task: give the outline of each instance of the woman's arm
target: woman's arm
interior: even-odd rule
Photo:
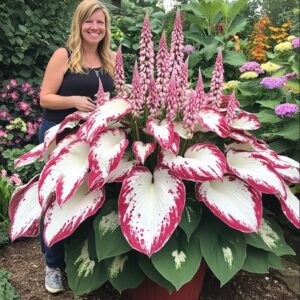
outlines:
[[[44,77],[41,88],[40,99],[40,105],[45,108],[56,110],[62,109],[75,108],[81,111],[91,111],[95,109],[95,104],[91,102],[90,98],[82,96],[61,96],[56,94],[63,80],[64,74],[68,68],[68,54],[66,48],[58,48],[53,54],[49,61],[45,72]]]

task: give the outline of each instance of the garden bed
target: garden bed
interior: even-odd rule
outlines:
[[[12,279],[12,283],[16,288],[22,300],[29,300],[74,299],[70,288],[63,294],[52,296],[47,293],[44,288],[44,272],[43,257],[40,251],[38,239],[24,239],[0,248],[0,267],[8,270],[13,274]],[[270,299],[275,300],[292,300],[299,299],[296,294],[289,290],[285,282],[279,279],[277,272],[262,275],[252,274],[245,272],[239,272],[230,282],[220,289],[218,280],[208,271],[204,285],[204,293],[200,300],[239,300],[241,299],[254,300]],[[104,300],[122,300],[122,297],[112,288],[108,284],[98,291],[98,296],[79,297],[75,299]]]

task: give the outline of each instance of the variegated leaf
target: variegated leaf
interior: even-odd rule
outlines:
[[[283,213],[284,213],[287,218],[296,228],[300,229],[300,202],[298,198],[293,194],[288,185],[284,184],[287,192],[287,198],[285,199],[281,197],[279,197]]]
[[[209,180],[222,179],[224,173],[226,168],[226,162],[225,158],[223,154],[215,145],[206,143],[199,143],[191,146],[185,151],[184,157],[180,156],[177,156],[170,152],[165,150],[160,151],[158,160],[160,164],[167,167],[173,171],[175,175],[182,179],[194,181],[204,181]]]
[[[185,128],[183,122],[173,122],[174,124],[174,132],[178,134],[181,138],[186,139],[191,139],[193,136],[193,134],[190,134],[189,130]]]
[[[214,132],[221,137],[225,138],[229,136],[230,132],[230,131],[228,127],[224,116],[217,110],[213,108],[207,107],[200,109],[199,113],[198,114],[201,125],[205,128],[209,130]]]
[[[173,141],[174,135],[174,127],[173,122],[165,119],[159,123],[159,121],[155,119],[151,118],[149,118],[146,124],[147,128],[151,134],[155,137],[156,141],[160,144],[163,149],[169,148]]]
[[[79,123],[81,121],[87,121],[91,113],[89,112],[88,112],[77,111],[73,113],[65,117],[65,118],[60,124],[58,132],[59,133],[63,132],[66,129],[70,129],[76,127]]]
[[[242,130],[255,130],[260,128],[262,126],[261,125],[258,118],[255,114],[244,111],[241,110],[238,115],[236,119],[234,119],[231,125],[231,128]]]
[[[45,213],[44,226],[44,240],[47,246],[50,247],[55,243],[66,238],[73,233],[76,229],[83,221],[97,212],[102,205],[105,199],[105,194],[103,189],[96,189],[91,192],[88,191],[86,179],[69,200],[61,206],[55,200],[50,203]]]
[[[44,148],[44,144],[42,143],[36,146],[28,152],[19,157],[20,158],[15,159],[14,164],[14,168],[18,168],[21,167],[34,163],[34,162],[42,157],[43,150]]]
[[[27,237],[36,236],[39,232],[39,224],[42,211],[41,207],[38,200],[38,186],[39,174],[33,178],[25,185],[17,187],[12,196],[9,206],[9,214],[11,222],[10,227],[10,237],[12,241],[20,237]]]
[[[153,175],[148,169],[139,165],[128,175],[124,181],[120,192],[119,201],[119,208],[120,220],[122,231],[129,244],[135,249],[149,256],[161,249],[168,240],[179,223],[184,206],[185,200],[185,187],[182,181],[171,173],[170,169],[156,168]]]
[[[250,132],[245,131],[235,130],[231,130],[230,133],[230,137],[234,139],[243,143],[247,143],[254,144],[256,140],[256,137],[249,133]]]
[[[134,141],[132,145],[132,149],[134,153],[137,160],[143,165],[148,156],[152,153],[153,153],[156,147],[156,144],[152,143],[148,143],[144,144],[143,142],[139,141]]]
[[[60,151],[76,140],[78,140],[78,137],[76,133],[71,133],[69,134],[57,144],[56,148],[54,149],[50,155],[50,159],[55,157],[55,156],[59,155]]]
[[[238,152],[230,149],[227,153],[227,161],[229,169],[233,173],[244,180],[253,187],[259,191],[268,194],[278,194],[285,199],[287,196],[283,181],[280,176],[276,171],[270,164],[267,159],[257,153],[253,152]]]
[[[279,156],[280,161],[281,161],[289,166],[288,168],[279,168],[275,167],[276,171],[286,180],[292,183],[300,183],[300,171],[299,162],[296,161],[288,157],[279,155],[278,158]]]
[[[90,190],[103,186],[107,180],[108,177],[111,172],[116,169],[121,159],[128,144],[125,133],[120,129],[109,129],[105,132],[101,133],[94,141],[89,153],[88,157],[90,169],[90,173],[88,179],[88,185]]]
[[[172,142],[170,146],[167,150],[171,151],[173,154],[177,155],[179,151],[180,147],[180,137],[175,131],[174,133],[174,137]]]
[[[114,121],[120,120],[124,115],[128,114],[131,110],[131,106],[129,102],[124,98],[120,97],[116,97],[106,102],[102,105],[97,108],[91,115],[87,123],[87,141],[92,142],[94,138],[96,138],[98,134],[106,130],[109,122]]]
[[[229,226],[240,231],[247,232],[253,232],[258,230],[262,216],[262,208],[261,193],[257,191],[245,182],[234,176],[229,175],[225,175],[222,181],[210,181],[202,183],[197,183],[195,188],[196,190],[196,196],[199,201],[203,201],[206,206],[219,218]]]
[[[43,150],[44,154],[44,158],[46,162],[48,160],[51,153],[56,146],[56,138],[59,130],[60,124],[58,124],[50,128],[45,132],[44,143],[44,148]]]

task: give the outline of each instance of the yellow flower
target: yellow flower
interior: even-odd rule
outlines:
[[[297,37],[293,35],[291,35],[287,37],[287,41],[290,42]]]
[[[261,69],[262,69],[267,72],[274,72],[280,69],[282,66],[275,64],[271,62],[266,62],[268,63],[264,63],[260,65]]]
[[[292,49],[292,45],[291,42],[284,42],[280,43],[274,47],[274,50],[280,52],[284,52],[288,50]]]
[[[9,122],[11,123],[5,127],[10,130],[16,129],[20,129],[22,132],[26,132],[27,130],[27,126],[26,124],[21,118],[17,117],[17,118]]]
[[[229,81],[224,84],[223,89],[226,90],[230,89],[234,89],[238,87],[240,83],[240,81],[234,80],[230,81]]]
[[[258,73],[257,73],[253,71],[250,71],[246,72],[242,74],[241,74],[240,78],[243,79],[249,79],[256,78],[258,77]]]

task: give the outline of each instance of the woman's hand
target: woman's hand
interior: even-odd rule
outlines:
[[[96,105],[91,98],[84,96],[72,96],[72,101],[73,107],[80,111],[87,112],[89,112],[95,110],[96,106]]]

